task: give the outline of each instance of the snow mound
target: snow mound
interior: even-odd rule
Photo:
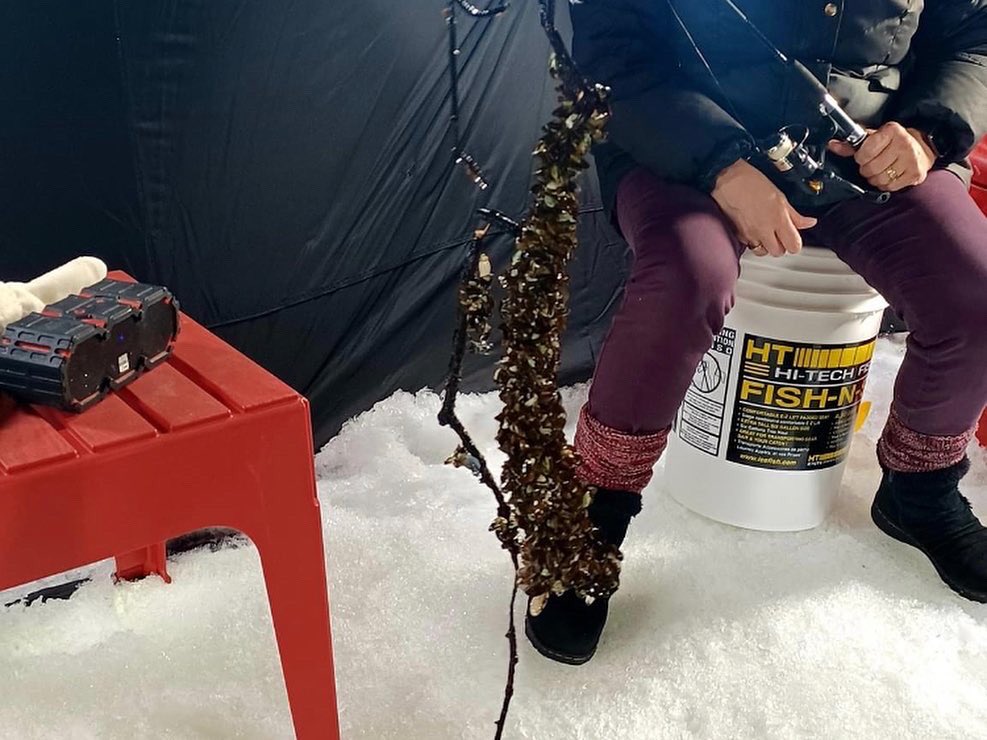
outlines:
[[[827,525],[805,534],[763,534],[719,525],[688,512],[663,493],[660,469],[628,537],[623,583],[598,655],[587,666],[572,668],[543,660],[522,641],[517,690],[506,737],[569,740],[680,738],[984,738],[987,721],[987,607],[966,602],[944,588],[922,556],[882,535],[869,521],[868,507],[879,477],[872,449],[885,417],[902,345],[882,339],[868,390],[875,407],[853,449],[843,494]],[[491,738],[502,692],[508,650],[504,636],[511,573],[509,559],[486,528],[494,514],[493,496],[466,472],[442,464],[455,447],[453,434],[436,426],[437,396],[424,392],[396,395],[352,422],[316,459],[323,508],[343,738],[410,739]],[[0,736],[7,738],[285,738],[292,733],[256,552],[250,546],[184,555],[172,567],[172,586],[153,580],[114,587],[102,576],[68,601],[0,609]],[[497,468],[502,459],[494,449],[496,395],[464,397],[460,415]],[[973,449],[974,467],[967,489],[976,509],[987,515],[987,457]],[[565,392],[570,413],[579,408],[585,388]]]

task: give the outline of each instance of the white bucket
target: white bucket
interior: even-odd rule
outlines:
[[[815,528],[826,518],[838,493],[865,381],[886,303],[880,295],[829,250],[806,246],[800,254],[779,258],[744,256],[736,305],[710,352],[705,355],[675,421],[666,456],[666,482],[671,495],[688,508],[711,519],[746,528],[770,531],[794,531]]]

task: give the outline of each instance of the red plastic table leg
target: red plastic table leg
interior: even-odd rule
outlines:
[[[166,543],[161,542],[116,557],[116,569],[115,578],[119,580],[137,580],[152,575],[158,575],[167,583],[171,583],[171,579],[167,571],[166,552]]]
[[[257,476],[263,491],[265,512],[258,532],[250,534],[259,551],[296,737],[300,740],[338,740],[339,734],[321,517],[316,492],[307,412],[296,416],[277,438],[277,449],[271,457],[275,465]]]
[[[314,532],[312,526],[301,527],[296,524],[286,533],[292,540],[286,541],[278,535],[279,543],[268,542],[260,552],[268,596],[295,733],[298,740],[338,740],[339,735],[331,641],[326,597],[321,530]],[[313,509],[313,519],[318,519],[317,509]]]

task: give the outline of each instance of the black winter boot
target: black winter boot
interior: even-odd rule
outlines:
[[[539,614],[532,617],[530,598],[525,621],[525,633],[534,648],[546,658],[572,665],[580,665],[591,659],[596,651],[608,614],[608,599],[598,598],[591,604],[587,604],[570,590],[558,597],[550,597]],[[622,544],[631,518],[641,511],[641,494],[600,488],[588,509],[589,518],[598,528],[597,535],[601,541],[618,546]]]
[[[959,482],[969,469],[969,461],[965,459],[951,467],[933,472],[903,473],[886,470],[872,507],[872,518],[878,527],[893,538],[917,548],[929,558],[942,580],[952,589],[965,598],[982,603],[987,602],[987,530],[974,515],[969,502],[959,491]]]

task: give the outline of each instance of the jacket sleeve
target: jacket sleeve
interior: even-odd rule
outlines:
[[[683,78],[673,52],[673,34],[680,31],[663,3],[652,0],[574,0],[571,7],[574,32],[573,49],[574,57],[584,75],[611,88],[611,120],[608,126],[609,140],[659,177],[711,190],[719,173],[726,167],[749,154],[753,147],[753,139],[744,127],[707,94]]]
[[[987,0],[928,0],[920,19],[918,33],[914,42],[915,68],[902,90],[897,105],[897,117],[900,122],[935,135],[938,142],[947,142],[944,158],[948,161],[961,161],[987,132]]]

